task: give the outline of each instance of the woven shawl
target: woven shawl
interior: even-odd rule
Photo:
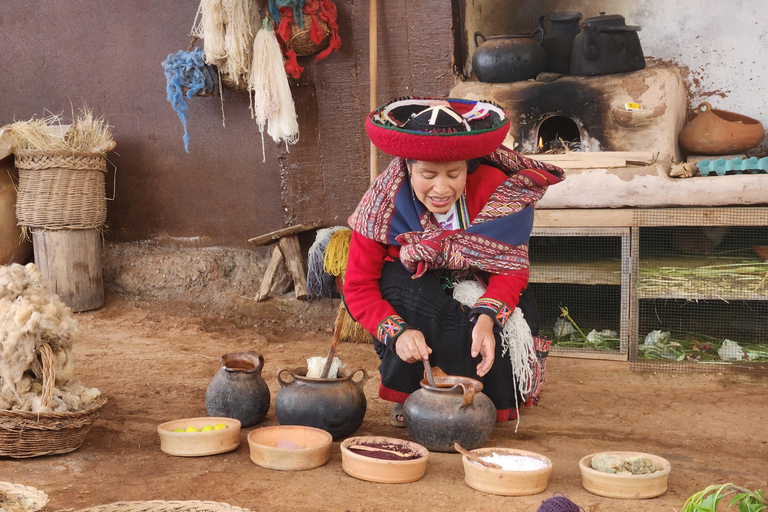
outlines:
[[[482,162],[501,169],[508,177],[492,194],[470,226],[456,230],[444,230],[413,192],[404,158],[396,158],[371,186],[348,221],[351,228],[363,236],[386,245],[400,246],[400,261],[417,278],[430,269],[466,270],[473,269],[501,275],[528,268],[528,242],[533,223],[534,205],[543,195],[549,185],[557,183],[564,179],[563,171],[559,167],[527,158],[503,147],[484,157]]]

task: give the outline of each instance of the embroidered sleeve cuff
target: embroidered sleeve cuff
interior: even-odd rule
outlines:
[[[383,320],[379,325],[377,331],[377,337],[379,341],[383,343],[388,347],[394,350],[394,344],[399,335],[407,329],[412,329],[412,327],[404,321],[402,317],[398,315],[390,315]]]
[[[469,316],[470,320],[474,322],[479,314],[485,314],[494,319],[495,326],[494,331],[498,332],[503,328],[513,311],[506,303],[495,299],[485,297],[481,297],[476,303]]]

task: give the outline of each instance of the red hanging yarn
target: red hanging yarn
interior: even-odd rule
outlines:
[[[316,44],[320,44],[325,36],[324,31],[319,19],[327,25],[330,32],[329,46],[315,56],[315,62],[326,57],[333,51],[338,51],[341,44],[341,40],[338,34],[337,13],[336,7],[331,0],[307,0],[303,8],[304,15],[310,17],[312,21],[309,34],[311,40]],[[287,49],[286,42],[290,40],[292,33],[292,26],[296,24],[294,18],[292,9],[288,7],[280,7],[278,11],[280,15],[280,22],[275,28],[275,32],[281,44],[286,61],[285,66],[286,72],[297,80],[304,68],[299,65],[295,51]]]

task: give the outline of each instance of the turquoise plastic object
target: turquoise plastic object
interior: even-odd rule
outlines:
[[[721,176],[728,174],[742,174],[746,173],[757,174],[763,172],[768,172],[768,157],[762,158],[753,157],[745,159],[739,158],[728,159],[722,158],[714,160],[704,159],[696,163],[701,175],[706,176],[712,175]]]

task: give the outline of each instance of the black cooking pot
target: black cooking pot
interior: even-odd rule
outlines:
[[[472,58],[472,67],[479,81],[490,83],[505,83],[531,79],[546,68],[546,52],[540,44],[544,34],[543,28],[538,28],[533,33],[517,35],[509,35],[485,36],[479,31],[474,34],[475,43],[477,47]],[[478,45],[478,37],[482,38],[483,43]]]
[[[586,19],[582,26],[582,30],[574,39],[571,59],[570,74],[585,76],[625,72],[644,69],[645,65],[644,57],[637,32],[642,28],[638,26],[626,26],[624,17],[620,15],[606,15],[602,12],[600,16]]]

